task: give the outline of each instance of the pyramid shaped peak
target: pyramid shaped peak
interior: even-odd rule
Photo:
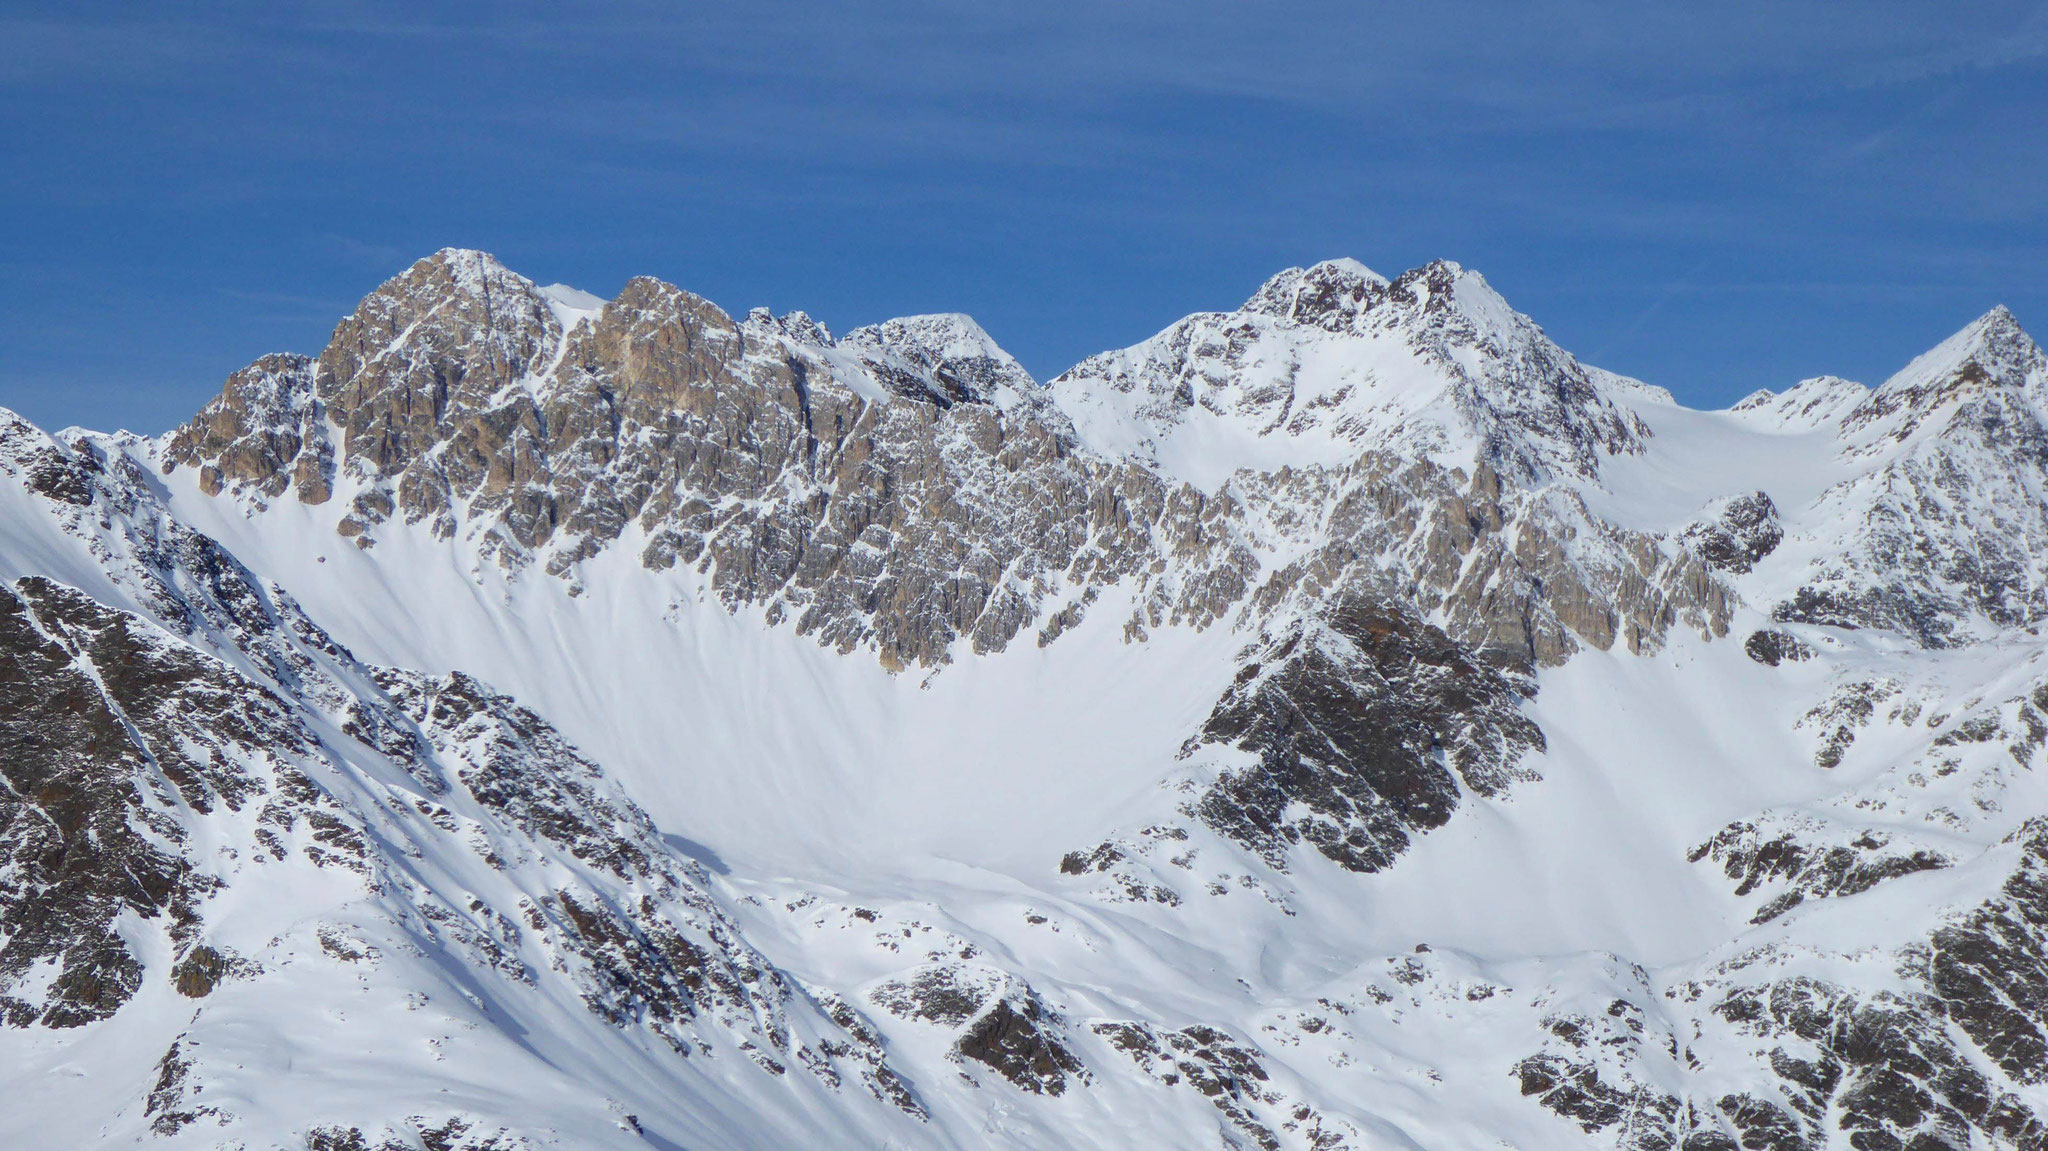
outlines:
[[[2048,359],[2008,307],[1998,304],[1913,361],[1878,388],[1879,394],[1924,393],[1935,389],[1947,394],[1959,386],[2021,387],[2030,384],[2048,384]]]
[[[2048,358],[2007,307],[1996,306],[1917,358],[1876,388],[1847,419],[1845,428],[1854,431],[1881,424],[1892,429],[1893,438],[1901,438],[1922,424],[1927,416],[1951,404],[2000,393],[2041,392],[2048,389]]]
[[[960,401],[993,402],[1005,407],[1016,396],[1037,392],[1038,385],[1031,375],[970,316],[963,313],[935,313],[900,317],[851,330],[836,345],[849,350],[886,375],[890,364],[907,365],[926,393],[944,404]]]
[[[423,270],[423,266],[441,268],[459,279],[468,280],[509,276],[525,280],[491,253],[477,249],[451,247],[443,248],[413,264],[408,272]]]
[[[480,250],[448,247],[420,259],[381,284],[363,300],[362,306],[369,306],[381,299],[399,298],[420,303],[463,297],[480,299],[516,298],[524,305],[543,307],[543,291],[532,281],[508,268],[494,255]]]
[[[2015,315],[2007,306],[2000,304],[1993,307],[1968,326],[1964,331],[1975,334],[1981,346],[1994,355],[2039,355],[2040,348]]]
[[[916,348],[942,358],[984,357],[1006,364],[1015,364],[1014,358],[969,314],[954,312],[903,316],[855,329],[844,336],[844,342],[852,344],[872,343],[877,345]]]

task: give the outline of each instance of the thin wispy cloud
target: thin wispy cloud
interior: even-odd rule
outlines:
[[[82,361],[132,379],[154,422],[175,420],[250,354],[325,340],[327,322],[278,323],[231,292],[351,299],[408,260],[447,243],[490,247],[539,277],[606,288],[651,271],[738,308],[771,299],[845,325],[916,310],[970,310],[1039,373],[1146,334],[1184,311],[1235,303],[1278,266],[1347,253],[1389,271],[1441,255],[1473,264],[1570,346],[1613,351],[1616,367],[1709,403],[1809,368],[1875,376],[1999,298],[2030,316],[2043,301],[2048,204],[2032,192],[2048,175],[2048,8],[2037,2],[1950,6],[1892,2],[1620,6],[1574,0],[1397,6],[1345,3],[815,2],[698,6],[628,2],[142,6],[19,5],[0,21],[0,225],[28,275],[0,288],[0,304],[58,307],[104,338],[80,342],[23,323],[0,346],[0,378],[52,378]]]

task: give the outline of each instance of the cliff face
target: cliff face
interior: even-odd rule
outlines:
[[[366,299],[314,366],[276,356],[231,379],[220,398],[163,445],[164,466],[199,468],[202,488],[321,503],[343,492],[339,532],[371,547],[387,520],[423,525],[511,568],[534,563],[574,584],[577,564],[615,545],[636,548],[645,567],[699,566],[730,606],[758,604],[841,651],[871,647],[890,668],[943,664],[955,650],[1002,651],[1030,626],[1077,618],[1106,586],[1135,580],[1143,607],[1131,624],[1264,620],[1306,575],[1327,591],[1377,581],[1448,619],[1461,639],[1520,658],[1554,663],[1581,645],[1656,644],[1676,620],[1706,632],[1725,626],[1726,597],[1689,553],[1597,523],[1556,480],[1592,477],[1605,455],[1642,450],[1642,423],[1471,273],[1438,263],[1390,284],[1359,278],[1347,312],[1310,291],[1335,265],[1280,276],[1238,314],[1194,318],[1133,351],[1095,358],[1041,390],[965,316],[912,317],[832,338],[809,318],[754,315],[742,324],[689,292],[641,278],[596,312],[551,308],[542,291],[478,253],[447,251],[422,262]],[[1201,420],[1284,456],[1306,443],[1330,461],[1272,471],[1241,470],[1206,488],[1115,442],[1137,430],[1148,446]],[[1296,375],[1309,358],[1343,378],[1313,394],[1278,396],[1269,376]],[[1416,409],[1386,417],[1376,388],[1399,372]],[[1089,405],[1100,393],[1126,403],[1117,425]],[[1312,550],[1314,571],[1274,562]]]
[[[1639,1149],[2048,1146],[2039,1056],[2048,1046],[2042,599],[2048,583],[2048,358],[1998,309],[1875,389],[1826,378],[1709,414],[1574,359],[1469,270],[1440,261],[1387,280],[1350,260],[1281,272],[1234,312],[1199,314],[1040,385],[967,316],[910,316],[835,336],[804,313],[745,316],[646,277],[607,300],[529,282],[482,253],[445,250],[367,296],[318,357],[270,355],[238,373],[192,422],[161,438],[53,438],[9,416],[0,435],[0,1039],[25,1082],[58,1082],[59,1109],[0,1121],[16,1142],[320,1147],[775,1146],[848,1139],[874,1146],[1608,1146]]]

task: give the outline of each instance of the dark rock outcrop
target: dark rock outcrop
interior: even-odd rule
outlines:
[[[1776,507],[1766,493],[1759,491],[1718,501],[1705,516],[1682,530],[1680,537],[1709,567],[1741,574],[1749,572],[1755,564],[1773,552],[1785,536]]]
[[[1776,667],[1785,662],[1802,662],[1813,657],[1813,649],[1797,637],[1782,629],[1759,629],[1751,634],[1744,644],[1745,653],[1756,662],[1771,667]]]
[[[1204,823],[1283,869],[1291,846],[1303,842],[1350,871],[1377,871],[1390,864],[1416,835],[1448,821],[1464,790],[1489,796],[1532,774],[1519,764],[1523,755],[1544,749],[1543,733],[1520,710],[1532,685],[1517,672],[1487,665],[1449,639],[1442,631],[1398,609],[1355,601],[1337,605],[1325,616],[1303,622],[1257,653],[1207,720],[1189,755],[1205,744],[1232,747],[1259,757],[1255,767],[1225,771],[1194,807]]]

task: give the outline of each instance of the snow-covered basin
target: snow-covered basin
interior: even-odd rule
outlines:
[[[1841,441],[1831,427],[1782,429],[1729,411],[1699,411],[1672,404],[1636,403],[1635,410],[1651,428],[1653,450],[1639,456],[1614,456],[1602,462],[1600,482],[1587,490],[1587,502],[1595,513],[1625,528],[1662,533],[1690,521],[1710,499],[1762,490],[1770,496],[1790,529],[1807,526],[1803,516],[1827,488],[1851,475],[1855,470],[1837,455]]]
[[[1155,629],[1149,643],[1123,642],[1128,606],[1105,596],[1081,627],[1044,649],[1025,639],[997,656],[964,653],[938,673],[887,674],[869,653],[839,654],[749,613],[731,614],[693,571],[647,572],[630,537],[587,564],[581,594],[533,570],[512,579],[421,530],[389,525],[374,549],[361,550],[332,532],[333,510],[285,500],[253,515],[197,492],[186,469],[166,479],[178,511],[287,589],[363,659],[432,671],[465,669],[519,696],[620,776],[665,829],[736,873],[895,893],[956,883],[1026,893],[1055,887],[1059,856],[1165,809],[1159,787],[1177,771],[1176,753],[1224,689],[1246,637],[1227,630]],[[1612,951],[1654,965],[1690,959],[1731,938],[1743,920],[1727,884],[1685,855],[1728,821],[1769,806],[1814,800],[1842,789],[1796,741],[1787,675],[1824,680],[1831,659],[1771,672],[1745,659],[1737,643],[1680,636],[1654,656],[1588,652],[1543,675],[1533,711],[1550,745],[1532,764],[1543,777],[1494,800],[1472,798],[1385,874],[1362,878],[1310,860],[1290,877],[1326,952],[1293,924],[1289,955],[1263,965],[1282,984],[1423,940],[1500,956]],[[1725,422],[1679,413],[1659,428],[1667,448],[1744,441]],[[1261,947],[1249,920],[1243,947]]]

